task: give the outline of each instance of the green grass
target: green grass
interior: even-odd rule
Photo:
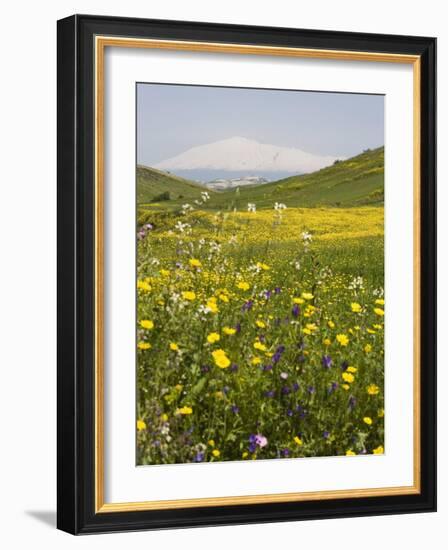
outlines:
[[[169,193],[169,200],[163,200],[163,207],[167,207],[200,198],[200,191],[206,191],[211,195],[215,193],[198,183],[187,180],[180,177],[157,170],[152,168],[139,165],[137,168],[137,202],[139,205],[147,203],[151,203],[161,195],[167,192]]]
[[[284,203],[289,207],[344,206],[379,205],[383,203],[384,197],[384,147],[366,152],[313,173],[300,176],[294,176],[266,184],[248,187],[216,194],[208,204],[208,208],[244,208],[248,202],[254,202],[258,208],[272,208],[273,203],[278,202]]]
[[[381,206],[384,201],[384,147],[364,152],[364,153],[313,173],[300,176],[294,176],[266,184],[245,187],[219,192],[212,191],[199,184],[146,167],[138,167],[137,172],[138,183],[137,190],[138,203],[141,210],[162,211],[179,209],[183,203],[200,198],[200,192],[206,189],[212,198],[202,208],[212,210],[242,210],[247,208],[247,203],[252,202],[256,204],[257,209],[272,208],[275,202],[283,203],[290,207],[311,207],[328,206],[332,207]],[[170,193],[170,200],[157,201],[153,200],[166,191]]]

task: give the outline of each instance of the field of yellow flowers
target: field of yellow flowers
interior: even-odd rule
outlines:
[[[246,211],[225,213],[201,210],[185,204],[179,212],[146,212],[139,225],[137,252],[137,464],[153,464],[365,454],[384,453],[384,377],[383,354],[384,311],[383,207],[291,209],[277,203],[270,209],[259,210],[250,202]]]

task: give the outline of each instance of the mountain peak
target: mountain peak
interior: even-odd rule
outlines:
[[[222,140],[194,147],[174,157],[164,160],[153,167],[163,170],[201,170],[208,169],[230,171],[254,171],[275,172],[282,171],[294,173],[302,173],[314,171],[329,165],[335,161],[337,157],[315,155],[296,148],[265,144],[240,136],[234,136]]]

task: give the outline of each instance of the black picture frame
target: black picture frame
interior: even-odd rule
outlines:
[[[436,101],[436,38],[248,26],[79,15],[75,15],[58,21],[58,127],[58,382],[57,414],[58,418],[57,527],[72,534],[253,523],[436,511]],[[421,59],[421,124],[420,191],[421,247],[420,251],[421,309],[420,315],[421,403],[420,425],[421,489],[418,494],[204,507],[95,513],[95,397],[94,384],[95,238],[95,220],[94,65],[93,44],[97,35],[238,44],[415,55]]]

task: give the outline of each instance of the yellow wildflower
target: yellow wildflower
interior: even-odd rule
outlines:
[[[373,422],[371,418],[369,417],[364,417],[363,420],[364,423],[370,426]]]
[[[262,351],[266,351],[267,349],[267,348],[264,344],[257,340],[257,341],[254,342],[253,347],[258,350]]]
[[[160,273],[163,277],[168,277],[170,275],[170,271],[168,270],[162,269],[161,268]]]
[[[137,283],[137,288],[144,291],[149,292],[153,289],[152,288],[150,284],[146,281],[142,280],[138,280]]]
[[[212,439],[211,438],[208,442],[208,445],[212,447],[216,446],[215,445],[215,441]]]
[[[327,338],[326,337],[323,341],[323,343],[326,347],[327,346],[331,345],[331,340]]]
[[[207,336],[207,341],[212,344],[219,341],[220,339],[220,335],[214,331]]]
[[[219,297],[220,300],[226,303],[230,302],[229,301],[229,299],[227,295],[225,294],[220,294]]]
[[[362,311],[362,308],[360,304],[355,302],[354,302],[352,303],[351,304],[351,308],[352,312],[359,313]]]
[[[296,297],[292,299],[294,304],[299,304],[299,305],[304,303],[304,299]]]
[[[375,315],[376,314],[380,316],[384,316],[384,310],[380,308],[374,308]]]
[[[347,367],[346,371],[350,373],[354,373],[357,372],[357,368],[352,366],[348,366],[350,367]]]
[[[261,364],[261,359],[258,357],[254,357],[251,362],[252,362],[253,365],[256,365]]]
[[[336,339],[341,346],[347,346],[349,342],[349,338],[344,334],[338,334],[336,337]]]
[[[353,375],[353,374],[347,372],[343,372],[342,375],[343,380],[348,383],[350,383],[354,382],[355,378]]]
[[[198,268],[202,266],[202,265],[199,259],[193,258],[192,257],[189,261],[190,266],[196,268]]]
[[[256,266],[260,269],[267,270],[271,269],[269,268],[271,267],[264,263],[257,262]]]
[[[380,389],[377,385],[373,384],[370,384],[367,388],[367,393],[370,395],[376,395],[379,393],[379,389]]]
[[[384,449],[382,445],[381,445],[374,449],[373,450],[373,454],[377,455],[381,455],[384,454]]]
[[[167,414],[165,413],[164,412],[161,416],[161,420],[164,422],[166,422],[168,419],[169,418]]]
[[[242,290],[246,291],[249,290],[250,286],[249,283],[242,281],[241,281],[237,283],[237,287]]]
[[[315,323],[307,323],[306,326],[306,328],[312,332],[316,331],[317,329],[317,327]]]
[[[346,389],[346,391],[350,389],[350,388],[349,384],[342,384],[341,386],[345,391]]]
[[[182,406],[184,407],[179,408],[176,410],[176,414],[187,415],[188,415],[192,414],[193,410],[191,407],[187,406]]]
[[[328,323],[327,322],[329,328],[332,329],[335,327],[335,323],[333,321],[329,320]]]
[[[303,299],[308,300],[312,300],[314,297],[315,296],[311,293],[307,292],[301,292],[303,293],[301,295]]]
[[[141,327],[145,329],[151,330],[154,328],[154,324],[153,321],[149,320],[141,320],[140,323]]]
[[[372,346],[370,344],[366,344],[364,348],[364,352],[366,353],[370,353],[372,350]]]
[[[209,299],[208,300],[206,306],[212,313],[216,313],[220,310],[219,309],[216,303],[216,298],[212,297]]]
[[[236,332],[236,330],[237,329],[226,326],[223,328],[223,332],[227,335],[234,335]]]
[[[294,439],[294,441],[297,445],[302,446],[303,444],[302,438],[301,440],[298,436],[295,436]]]
[[[181,384],[177,384],[175,387],[176,391],[180,392],[183,388],[183,385]]]
[[[217,449],[213,449],[212,454],[215,458],[218,458],[220,455],[220,451]]]
[[[367,333],[372,334],[376,334],[376,331],[372,329],[368,328],[367,331]]]
[[[171,342],[169,346],[170,348],[170,350],[174,351],[178,351],[179,349],[178,345],[176,343],[172,342]]]
[[[385,303],[384,299],[376,299],[375,302],[375,304],[380,305],[384,305]]]
[[[183,291],[182,294],[183,299],[190,301],[194,301],[196,299],[196,295],[194,291]]]
[[[379,409],[377,415],[379,418],[383,418],[384,416],[384,409]]]
[[[245,450],[242,454],[242,458],[244,459],[247,458],[248,454],[247,450],[246,452]]]
[[[212,352],[212,355],[216,365],[220,368],[225,368],[229,367],[231,363],[224,350],[220,349],[219,349]]]
[[[140,431],[145,430],[147,427],[146,423],[141,419],[138,419],[137,422],[137,430]]]
[[[259,320],[256,320],[256,326],[260,328],[265,328],[266,326],[266,325],[263,321]]]
[[[151,349],[151,344],[147,342],[139,342],[137,346],[138,348],[142,350],[146,350]]]
[[[354,452],[350,449],[346,451],[346,456],[356,456],[356,453]]]

